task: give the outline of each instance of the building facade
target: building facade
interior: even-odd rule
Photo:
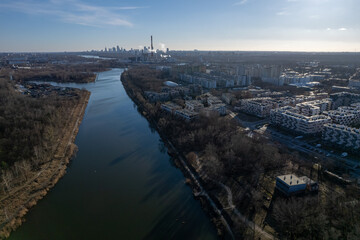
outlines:
[[[316,134],[321,133],[323,129],[325,124],[331,123],[330,117],[322,115],[307,116],[297,113],[296,109],[292,107],[288,106],[289,107],[284,107],[272,110],[270,114],[270,121],[273,125],[281,127],[288,130],[294,131],[301,134]]]
[[[356,151],[359,150],[360,146],[360,129],[348,127],[343,125],[333,124],[326,124],[324,128],[324,130],[322,136],[323,141],[329,144],[335,145],[340,147],[343,148]]]

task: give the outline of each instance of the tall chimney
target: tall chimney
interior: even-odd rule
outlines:
[[[151,34],[151,57],[153,57],[153,38]]]
[[[153,38],[151,34],[151,50],[153,50]]]

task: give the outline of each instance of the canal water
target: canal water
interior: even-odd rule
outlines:
[[[216,231],[201,207],[199,201],[194,199],[190,188],[184,184],[184,178],[180,170],[174,166],[158,134],[149,125],[146,119],[140,115],[131,99],[127,96],[120,80],[122,69],[115,69],[99,74],[95,83],[83,84],[55,84],[59,86],[86,88],[92,93],[81,125],[76,140],[79,150],[76,156],[67,169],[67,173],[47,195],[27,214],[25,223],[9,237],[14,240],[102,239],[217,239]]]

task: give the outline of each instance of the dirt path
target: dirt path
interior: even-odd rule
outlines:
[[[227,209],[231,209],[233,213],[235,213],[238,218],[243,222],[250,228],[254,230],[259,234],[266,239],[275,239],[273,236],[266,232],[259,226],[245,217],[246,216],[242,215],[233,203],[232,191],[231,191],[230,187],[229,187],[224,184],[220,182],[215,182],[224,188],[227,193],[228,202],[229,206],[228,205]]]

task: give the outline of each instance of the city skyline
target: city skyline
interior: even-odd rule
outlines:
[[[162,0],[151,2],[141,0],[133,1],[116,1],[110,0],[104,1],[100,4],[95,1],[66,0],[62,1],[57,0],[11,1],[5,0],[0,3],[0,26],[4,33],[0,41],[0,52],[50,52],[98,50],[115,46],[138,49],[149,45],[149,36],[154,35],[154,49],[169,48],[173,50],[192,50],[271,51],[308,51],[331,52],[354,52],[360,50],[360,23],[356,14],[360,9],[360,2],[353,0],[345,0],[340,2],[335,0],[282,0],[268,1],[262,0],[208,1],[196,1],[169,2]]]

